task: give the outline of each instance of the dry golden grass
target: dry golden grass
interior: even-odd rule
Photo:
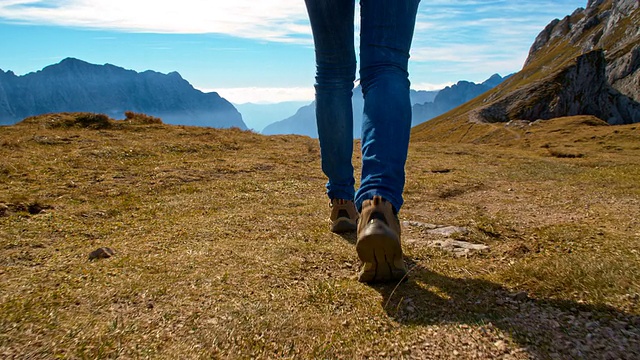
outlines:
[[[0,353],[3,358],[438,358],[540,358],[578,356],[632,358],[640,354],[640,226],[637,216],[640,205],[640,133],[636,127],[595,126],[590,119],[564,119],[531,125],[483,125],[475,144],[426,141],[417,133],[410,149],[405,205],[400,219],[469,227],[472,231],[461,239],[491,246],[487,252],[460,258],[423,244],[427,236],[415,228],[403,228],[411,279],[402,285],[366,286],[353,279],[358,267],[353,234],[342,237],[328,232],[328,211],[317,141],[299,136],[262,136],[250,132],[119,122],[104,128],[74,124],[75,114],[52,114],[0,129]],[[113,258],[89,261],[88,253],[104,245],[116,250]],[[73,126],[50,126],[63,119]]]

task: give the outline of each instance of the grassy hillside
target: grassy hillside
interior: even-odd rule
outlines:
[[[3,358],[429,358],[637,358],[640,354],[640,186],[640,129],[635,126],[611,127],[593,118],[569,118],[531,124],[477,124],[451,130],[463,143],[444,143],[423,134],[414,134],[407,170],[406,205],[400,215],[410,279],[402,285],[368,286],[355,281],[358,264],[354,233],[343,237],[328,232],[328,209],[317,141],[301,136],[263,136],[249,132],[163,125],[152,119],[134,117],[124,122],[76,114],[52,114],[0,129],[0,353]],[[433,245],[441,237],[427,233],[424,223],[467,227],[453,239],[490,246],[488,250],[459,256]],[[112,258],[89,260],[89,253],[103,246],[116,251]]]
[[[484,141],[474,136],[484,137],[486,131],[503,131],[500,125],[493,127],[476,126],[477,123],[512,120],[549,118],[544,111],[538,111],[538,117],[527,117],[534,115],[528,110],[546,108],[549,104],[564,98],[565,107],[580,108],[580,112],[575,112],[571,114],[595,114],[607,120],[610,114],[593,112],[593,107],[603,111],[612,105],[594,96],[604,90],[597,88],[590,91],[579,92],[577,88],[563,95],[562,89],[571,88],[580,78],[567,77],[566,73],[569,69],[582,67],[579,57],[593,50],[604,50],[603,64],[608,64],[607,72],[622,73],[631,71],[624,80],[616,79],[619,83],[633,83],[631,62],[638,57],[633,54],[638,45],[638,32],[634,31],[640,18],[640,9],[636,9],[628,15],[610,15],[614,10],[614,1],[607,0],[593,6],[584,11],[568,16],[553,27],[548,39],[540,44],[535,45],[523,69],[495,88],[451,111],[415,127],[412,131],[415,139],[432,139],[468,142],[473,141]],[[594,62],[591,76],[596,76],[599,68]],[[589,81],[578,84],[588,89]],[[617,83],[605,85],[609,87],[624,86]],[[595,62],[599,56],[591,56],[589,61]],[[624,101],[634,101],[627,97]],[[569,107],[567,102],[575,102]],[[585,79],[590,77],[582,73]]]

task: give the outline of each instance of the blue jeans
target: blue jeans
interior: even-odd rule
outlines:
[[[404,168],[407,157],[411,123],[410,87],[407,68],[419,0],[361,0],[360,82],[364,97],[364,112],[362,130],[362,163],[361,186],[355,194],[354,170],[351,162],[353,150],[353,117],[351,101],[356,69],[356,59],[354,45],[354,16],[355,0],[305,0],[312,28],[316,54],[316,116],[321,150],[322,170],[328,178],[327,191],[329,198],[354,199],[359,211],[363,201],[378,195],[391,202],[397,212],[403,204],[402,194],[405,182]]]

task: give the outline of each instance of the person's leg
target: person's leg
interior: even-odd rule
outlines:
[[[360,209],[364,201],[379,195],[392,204],[395,212],[399,211],[403,203],[402,193],[404,188],[405,178],[404,168],[407,156],[411,122],[410,86],[407,68],[419,0],[361,0],[361,46],[360,50],[361,66],[360,71],[361,83],[365,101],[362,131],[362,172],[361,185],[356,196],[356,205]]]
[[[329,198],[334,199],[354,200],[354,183],[352,159],[353,147],[353,114],[351,101],[356,69],[356,62],[354,44],[354,0],[305,0],[311,24],[315,47],[317,71],[316,76],[316,115],[321,152],[322,170],[328,178],[327,191]]]
[[[400,237],[401,229],[397,214],[403,203],[402,195],[405,181],[404,168],[407,156],[411,121],[410,93],[407,66],[419,0],[361,0],[361,65],[360,72],[362,89],[365,100],[362,133],[362,181],[356,197],[356,203],[361,212],[356,245],[356,251],[363,264],[358,279],[363,282],[375,282],[398,281],[406,278],[407,269],[404,263]]]

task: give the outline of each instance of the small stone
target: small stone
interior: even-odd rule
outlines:
[[[504,341],[503,340],[499,340],[495,342],[494,345],[499,351],[505,351],[506,349],[506,345]]]
[[[112,257],[115,253],[111,248],[107,247],[102,247],[92,251],[89,255],[89,260],[104,259]]]
[[[9,211],[9,207],[5,204],[0,203],[0,217],[5,216],[7,215]]]
[[[444,240],[436,240],[431,242],[432,246],[440,247],[444,250],[455,253],[455,254],[464,256],[470,254],[471,252],[484,251],[489,249],[489,247],[485,245],[481,244],[475,244],[464,241],[448,239]]]
[[[438,225],[426,223],[415,221],[404,221],[402,224],[403,226],[408,227],[414,227],[430,229],[434,229],[438,227]]]
[[[44,206],[36,202],[35,203],[29,204],[27,207],[27,211],[32,215],[37,215],[43,213],[46,209],[50,209],[52,207],[48,206]]]
[[[512,299],[518,302],[526,301],[528,298],[528,294],[526,291],[522,291],[511,295],[510,296]]]
[[[431,229],[427,231],[428,234],[445,236],[446,237],[450,237],[454,235],[455,234],[460,234],[465,235],[469,233],[469,231],[467,228],[454,226],[445,226],[447,227],[442,227],[434,229]]]

